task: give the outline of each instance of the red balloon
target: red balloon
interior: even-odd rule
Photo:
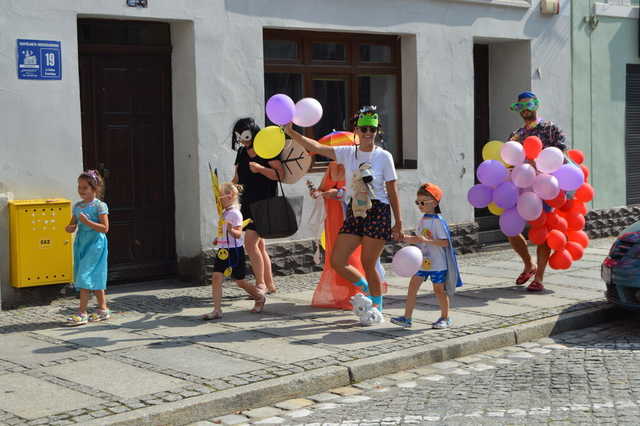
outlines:
[[[534,227],[530,228],[528,235],[529,239],[533,244],[537,245],[541,245],[545,243],[549,233],[548,229],[544,226],[540,226],[538,227]]]
[[[580,150],[576,149],[572,149],[567,152],[567,154],[571,160],[578,164],[582,164],[584,162],[585,156],[584,158],[584,153]]]
[[[568,243],[567,241],[566,249],[570,254],[573,260],[573,261],[577,261],[581,259],[583,257],[585,249],[578,243],[577,242],[569,241]]]
[[[540,216],[536,219],[532,221],[529,221],[529,225],[530,224],[532,228],[539,227],[545,225],[547,218],[547,213],[543,211]]]
[[[566,212],[571,211],[572,207],[573,208],[576,201],[572,199],[569,199],[558,209]]]
[[[536,136],[528,136],[523,142],[526,157],[531,160],[535,159],[539,155],[543,148],[543,144],[540,138]]]
[[[549,265],[554,269],[565,270],[570,268],[572,263],[572,258],[570,252],[567,250],[560,250],[562,251],[557,251],[553,253],[549,259]]]
[[[569,214],[574,214],[572,215],[580,214],[584,215],[587,213],[587,209],[584,203],[580,202],[581,201],[574,200],[574,202],[570,210],[569,209]]]
[[[581,214],[572,214],[574,213],[567,215],[566,219],[568,223],[568,230],[571,231],[578,231],[583,229],[585,225],[585,219],[583,215]]]
[[[560,191],[557,197],[551,200],[545,200],[545,203],[551,207],[556,208],[556,209],[561,207],[565,204],[566,200],[566,195],[564,191]]]
[[[592,201],[592,200],[594,196],[594,189],[590,184],[586,183],[582,185],[576,190],[575,195],[575,199],[584,203]]]
[[[579,165],[583,173],[584,177],[584,182],[587,182],[590,172],[588,167],[583,164],[581,164]]]
[[[567,235],[569,240],[575,242],[579,244],[584,248],[586,249],[588,246],[589,242],[589,238],[585,231],[580,230],[578,231],[569,231]]]
[[[567,243],[567,238],[564,233],[554,229],[550,231],[547,237],[546,242],[549,247],[554,250],[563,250]]]
[[[554,229],[559,231],[564,234],[566,234],[568,230],[568,221],[564,217],[558,216],[557,215],[557,220],[554,226],[550,226],[551,229]]]

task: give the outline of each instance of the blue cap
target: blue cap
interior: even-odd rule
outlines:
[[[537,99],[537,97],[533,92],[529,91],[527,91],[520,93],[518,96],[518,100],[530,98],[533,99]]]

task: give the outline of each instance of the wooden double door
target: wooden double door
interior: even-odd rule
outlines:
[[[110,208],[109,255],[109,281],[131,281],[155,278],[174,274],[176,269],[174,203],[174,180],[171,95],[171,63],[170,48],[146,48],[142,46],[84,46],[80,44],[80,79],[84,168],[100,170],[106,181],[105,200]]]

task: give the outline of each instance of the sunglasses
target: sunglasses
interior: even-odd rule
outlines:
[[[417,200],[416,199],[415,204],[419,206],[424,206],[432,203],[436,200],[432,200],[422,201]]]
[[[367,134],[365,133],[375,133],[379,130],[378,129],[377,127],[369,126],[360,126],[357,128],[361,131],[360,132]]]
[[[519,112],[524,110],[535,111],[538,109],[539,105],[539,100],[536,99],[524,102],[517,102],[512,104],[510,108],[513,111]]]

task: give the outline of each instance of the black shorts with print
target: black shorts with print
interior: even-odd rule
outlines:
[[[238,247],[234,248],[219,248],[216,255],[216,259],[214,265],[214,272],[224,273],[227,267],[231,267],[232,269],[230,277],[235,280],[240,280],[245,278],[246,274],[246,260],[244,249],[243,247]]]
[[[342,227],[338,233],[349,234],[368,237],[387,241],[391,239],[391,206],[378,200],[372,200],[372,207],[367,212],[366,217],[354,217],[350,203],[347,211],[347,215]]]

